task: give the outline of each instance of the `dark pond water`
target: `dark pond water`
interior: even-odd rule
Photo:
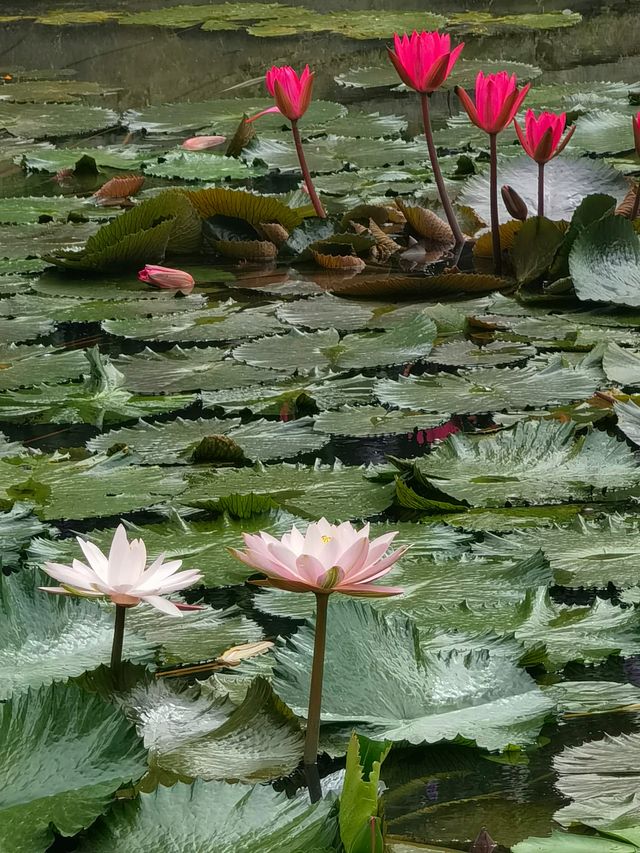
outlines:
[[[195,27],[179,30],[111,25],[44,27],[23,23],[0,26],[0,70],[18,68],[77,73],[78,79],[105,82],[122,90],[108,101],[121,109],[152,103],[183,100],[203,100],[233,94],[228,88],[259,77],[271,63],[310,64],[317,70],[319,96],[339,101],[346,94],[332,80],[341,70],[380,62],[382,43],[350,40],[325,33],[281,38],[254,38],[241,31],[206,33]],[[504,850],[528,835],[548,835],[554,813],[563,803],[553,786],[551,760],[563,747],[600,736],[603,730],[613,734],[637,729],[636,715],[626,714],[578,720],[550,726],[542,733],[550,741],[544,750],[533,753],[527,763],[501,764],[462,747],[392,752],[383,773],[388,789],[385,805],[391,833],[452,850],[466,850],[481,826],[485,825]],[[468,58],[515,59],[541,66],[547,81],[636,80],[640,75],[640,1],[626,0],[604,4],[587,0],[574,0],[571,8],[584,14],[583,24],[564,30],[470,37],[466,54]],[[405,457],[415,451],[404,438],[386,442],[352,442],[325,451],[353,463],[380,459],[389,451]],[[20,431],[13,427],[6,432],[47,450],[87,440],[91,427],[58,435],[45,426]],[[416,0],[304,0],[304,6],[318,10],[402,10],[415,8]],[[511,13],[562,10],[566,0],[541,3],[504,0],[486,4],[468,0],[469,9]],[[52,193],[50,178],[38,177],[26,181],[20,173],[0,177],[0,195]],[[18,2],[0,2],[0,14],[34,14],[40,11],[86,9],[86,3]],[[106,352],[123,346],[100,331],[98,324],[61,328],[61,338],[98,342]],[[175,4],[169,0],[101,0],[90,8],[141,10]],[[573,677],[626,681],[621,662],[607,663],[605,673],[597,669]],[[362,107],[391,112],[397,105],[391,95],[375,102],[368,93],[348,95],[362,101]],[[459,9],[459,3],[439,0],[428,5],[431,12]],[[242,89],[243,96],[263,93],[261,81]],[[302,0],[290,0],[290,5],[303,5]]]

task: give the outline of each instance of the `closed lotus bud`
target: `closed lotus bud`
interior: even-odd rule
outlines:
[[[181,146],[183,149],[191,151],[199,151],[222,146],[226,141],[226,136],[215,135],[213,136],[198,136],[190,138],[184,141]]]
[[[174,289],[179,290],[184,294],[189,293],[193,288],[195,283],[193,277],[187,272],[182,270],[155,265],[146,264],[143,269],[138,272],[138,279],[142,281],[162,289]]]
[[[513,218],[524,222],[528,217],[528,208],[522,197],[511,187],[505,184],[501,189],[502,200],[508,212]]]

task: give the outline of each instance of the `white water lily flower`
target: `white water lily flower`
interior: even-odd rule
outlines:
[[[75,558],[71,566],[50,562],[44,564],[44,571],[53,578],[61,583],[62,587],[40,587],[50,593],[100,598],[107,597],[115,604],[130,607],[144,601],[166,614],[181,616],[181,610],[195,610],[201,608],[167,600],[161,596],[184,589],[202,579],[202,574],[197,570],[178,571],[182,564],[181,560],[164,561],[163,553],[146,568],[147,555],[145,545],[142,539],[128,540],[125,528],[121,523],[114,534],[108,557],[93,543],[77,537],[78,542],[86,558],[88,565]]]

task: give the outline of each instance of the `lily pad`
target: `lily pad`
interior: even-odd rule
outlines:
[[[7,849],[22,849],[31,853],[44,853],[54,840],[53,827],[63,836],[72,836],[89,825],[108,807],[120,785],[139,779],[145,770],[145,752],[132,727],[117,710],[96,695],[90,695],[74,686],[54,685],[14,697],[1,706],[0,738],[2,742],[0,774],[4,789],[13,791],[13,797],[4,801],[0,816],[0,840]]]
[[[13,136],[37,140],[80,136],[117,127],[119,120],[118,114],[112,110],[80,104],[19,104],[0,102],[0,126]]]
[[[619,216],[613,216],[596,223],[582,231],[575,240],[569,258],[569,267],[576,293],[581,300],[612,303],[635,307],[640,306],[640,240],[629,220]]]
[[[439,373],[434,376],[401,376],[398,380],[384,379],[377,381],[375,394],[385,404],[416,410],[435,412],[466,413],[490,412],[522,407],[557,405],[589,397],[602,382],[598,372],[590,368],[569,366],[560,356],[548,362],[530,362],[524,367],[507,368],[489,367],[455,374]]]
[[[625,444],[595,429],[579,439],[575,434],[575,425],[541,421],[521,421],[513,429],[488,437],[475,438],[458,435],[451,436],[428,456],[413,463],[420,481],[439,493],[476,507],[530,504],[556,503],[565,500],[619,500],[640,489],[640,470],[630,449]]]
[[[213,846],[217,853],[280,853],[285,849],[291,853],[329,853],[333,850],[337,831],[331,800],[323,800],[311,806],[305,793],[289,800],[285,793],[276,793],[271,787],[198,781],[191,785],[179,783],[169,788],[161,786],[152,794],[142,793],[138,800],[121,803],[104,821],[93,827],[79,853],[112,853],[116,849],[122,853],[150,853],[170,840],[177,853],[204,853]],[[189,822],[184,821],[186,811],[192,816]]]
[[[385,615],[358,602],[337,598],[330,602],[327,638],[325,689],[322,714],[324,723],[358,724],[359,730],[378,739],[427,743],[464,738],[490,750],[500,750],[511,744],[534,743],[544,718],[553,706],[527,674],[514,663],[482,652],[463,654],[453,652],[445,656],[421,652],[416,624],[406,617]],[[306,713],[314,630],[306,625],[285,644],[278,645],[275,655],[274,686],[277,692],[297,714]],[[359,670],[367,672],[374,662],[378,672],[384,672],[376,706],[372,707],[365,688],[346,674],[357,664]]]
[[[585,159],[574,159],[562,156],[548,163],[545,170],[545,211],[547,218],[554,220],[570,220],[573,212],[586,196],[597,193],[613,196],[619,203],[624,198],[627,188],[624,178],[611,167],[602,162]],[[530,210],[537,210],[537,166],[528,156],[507,160],[503,168],[499,167],[498,180],[500,186],[507,184],[513,187],[523,199]],[[458,199],[459,204],[471,207],[485,224],[490,222],[489,197],[489,174],[483,173],[471,178]],[[499,222],[507,222],[511,217],[499,198]]]

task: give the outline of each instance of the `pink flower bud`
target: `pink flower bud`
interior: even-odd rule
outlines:
[[[138,279],[162,289],[177,289],[184,293],[189,293],[193,288],[195,283],[193,277],[188,273],[181,270],[154,265],[145,265],[144,269],[138,271]]]
[[[184,141],[181,146],[183,149],[191,151],[198,151],[218,147],[224,144],[227,139],[225,136],[206,136],[195,136]]]

